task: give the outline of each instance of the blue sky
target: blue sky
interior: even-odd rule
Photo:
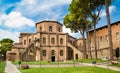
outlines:
[[[18,37],[19,37],[20,32],[35,32],[35,23],[39,22],[43,20],[55,20],[60,22],[61,24],[63,21],[64,16],[68,13],[68,9],[69,5],[70,4],[72,0],[0,0],[0,40],[4,38],[9,38],[17,42],[19,41]],[[120,20],[120,0],[115,0],[111,5],[109,8],[110,10],[111,19],[111,23],[115,22]],[[105,8],[103,8],[101,14],[100,13],[101,20],[98,22],[97,27],[100,27],[106,25],[107,21],[106,23],[105,10]],[[63,25],[63,31],[64,33],[68,33],[73,36],[77,38],[81,37],[82,36],[78,33],[71,33],[70,29],[64,27]]]

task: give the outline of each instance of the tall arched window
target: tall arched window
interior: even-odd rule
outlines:
[[[29,39],[29,44],[31,41],[31,39]]]
[[[63,38],[60,38],[60,44],[63,44]]]
[[[51,43],[54,44],[55,44],[55,38],[51,38]]]
[[[26,40],[24,40],[24,45],[26,45]]]
[[[46,39],[47,38],[43,37],[43,44],[46,44]]]
[[[56,55],[55,54],[55,50],[52,50],[51,53],[52,56]]]
[[[63,50],[60,50],[60,56],[63,56]]]
[[[60,27],[58,27],[58,32],[60,32]]]
[[[43,50],[42,54],[44,55],[42,56],[46,56],[46,50]]]
[[[42,27],[40,27],[40,31],[42,31]]]
[[[49,31],[52,32],[52,26],[49,26]]]

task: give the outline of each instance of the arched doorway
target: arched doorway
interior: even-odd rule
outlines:
[[[115,56],[118,60],[120,54],[119,53],[120,49],[119,51],[119,47],[117,47],[115,51]]]
[[[71,60],[74,59],[73,50],[72,48],[68,47],[67,50],[67,60]]]
[[[78,54],[75,55],[77,61],[78,58]]]
[[[55,50],[52,50],[51,53],[51,62],[55,62]]]

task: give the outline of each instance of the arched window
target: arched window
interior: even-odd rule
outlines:
[[[24,45],[26,45],[26,40],[24,40]]]
[[[47,38],[43,37],[43,44],[46,44],[46,39]]]
[[[29,39],[29,44],[31,41],[31,39]]]
[[[52,26],[49,26],[49,31],[52,32]]]
[[[60,32],[60,27],[58,27],[58,32]]]
[[[60,44],[63,44],[63,38],[60,39]]]
[[[63,56],[63,50],[60,50],[60,56]]]
[[[40,27],[40,31],[42,31],[42,27]]]
[[[52,56],[56,55],[55,54],[55,50],[52,50],[51,53]]]
[[[42,56],[46,56],[46,50],[43,50],[42,54],[44,55]]]
[[[55,44],[55,38],[51,38],[51,43],[54,44]]]

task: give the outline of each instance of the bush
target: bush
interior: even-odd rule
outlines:
[[[24,69],[29,69],[29,65],[25,64],[27,65],[25,65],[20,66]]]

